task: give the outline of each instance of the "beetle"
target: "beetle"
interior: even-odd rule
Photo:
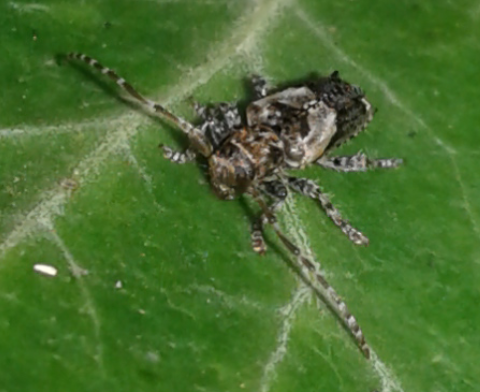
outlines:
[[[283,232],[277,222],[276,212],[284,202],[290,189],[317,200],[331,220],[357,245],[368,245],[368,238],[348,223],[313,180],[288,175],[288,169],[301,169],[312,164],[342,172],[365,171],[371,168],[396,168],[403,160],[396,158],[371,159],[360,153],[351,156],[329,157],[330,152],[365,129],[374,116],[374,110],[361,89],[341,79],[338,72],[303,83],[277,88],[268,88],[265,80],[257,75],[251,79],[256,98],[248,104],[244,121],[236,104],[226,103],[204,106],[194,102],[194,107],[201,120],[201,124],[196,126],[174,114],[161,105],[143,96],[129,83],[115,72],[89,56],[78,53],[70,53],[66,58],[83,61],[111,79],[139,103],[161,117],[168,120],[188,136],[190,146],[184,151],[177,151],[161,144],[164,156],[172,162],[182,164],[202,157],[208,161],[208,169],[211,185],[217,196],[223,200],[232,200],[244,194],[252,196],[261,208],[261,213],[252,226],[251,238],[254,251],[261,254],[267,250],[263,235],[263,225],[270,225],[286,248],[293,256],[300,274],[337,315],[352,335],[366,358],[370,358],[370,350],[362,331],[355,318],[319,269],[319,264],[306,256]]]

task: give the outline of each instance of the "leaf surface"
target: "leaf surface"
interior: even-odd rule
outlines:
[[[9,391],[293,391],[445,391],[478,389],[479,334],[477,330],[480,268],[480,188],[478,172],[479,142],[478,44],[480,7],[472,1],[439,2],[299,1],[91,1],[87,2],[50,0],[42,3],[5,2],[0,7],[2,45],[0,119],[0,391]],[[161,143],[184,149],[186,140],[174,129],[126,103],[113,85],[84,66],[57,65],[54,55],[71,51],[85,52],[115,70],[144,93],[194,122],[189,96],[205,103],[248,99],[243,80],[253,72],[265,75],[273,83],[296,79],[315,71],[326,74],[338,69],[343,78],[362,87],[379,111],[368,130],[338,152],[342,156],[362,150],[371,157],[403,157],[406,163],[400,170],[349,174],[334,173],[312,167],[297,173],[318,181],[347,218],[370,237],[370,248],[355,248],[311,201],[295,196],[281,213],[282,225],[292,239],[321,262],[326,275],[358,319],[376,355],[367,363],[333,315],[316,301],[287,265],[288,255],[270,232],[268,253],[260,258],[250,248],[249,227],[254,210],[248,201],[220,202],[211,192],[202,165],[175,166],[162,158],[156,146]],[[57,277],[49,278],[32,272],[37,262],[57,267]]]

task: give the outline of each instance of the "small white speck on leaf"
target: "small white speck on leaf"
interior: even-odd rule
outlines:
[[[123,286],[121,281],[117,281],[115,284],[115,288],[117,289],[121,289]]]
[[[72,274],[75,278],[79,278],[83,276],[85,276],[89,274],[89,271],[80,267],[76,265],[73,265],[69,267]]]
[[[155,352],[150,351],[146,353],[145,357],[147,361],[155,363],[159,362],[160,356]]]
[[[54,267],[50,265],[42,264],[35,264],[33,267],[34,271],[40,274],[53,277],[57,275],[57,269]]]

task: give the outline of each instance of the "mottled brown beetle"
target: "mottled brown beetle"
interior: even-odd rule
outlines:
[[[261,208],[261,216],[254,222],[252,232],[252,246],[257,253],[265,253],[266,247],[263,237],[263,225],[270,224],[281,241],[294,256],[302,277],[311,276],[309,283],[315,291],[332,309],[351,333],[366,358],[370,358],[370,349],[356,320],[319,270],[317,264],[302,254],[301,250],[284,235],[277,222],[275,212],[287,197],[289,188],[318,201],[329,217],[356,244],[368,245],[368,239],[345,220],[313,181],[288,175],[285,170],[303,168],[312,163],[338,171],[364,171],[373,167],[392,168],[402,163],[401,159],[368,159],[362,153],[352,156],[328,158],[327,154],[333,149],[362,131],[373,118],[374,112],[361,89],[342,80],[336,71],[328,77],[318,78],[308,83],[267,91],[266,82],[257,76],[252,81],[256,97],[246,108],[246,124],[242,119],[236,105],[223,103],[207,107],[195,103],[194,108],[203,121],[198,128],[170,112],[161,105],[143,97],[132,86],[110,69],[103,66],[96,60],[82,54],[71,53],[68,58],[81,60],[108,76],[135,99],[158,115],[171,121],[189,137],[191,145],[185,152],[175,151],[168,147],[162,146],[165,157],[176,163],[183,163],[194,160],[198,153],[208,160],[210,181],[213,189],[220,199],[231,200],[243,194],[251,195]]]

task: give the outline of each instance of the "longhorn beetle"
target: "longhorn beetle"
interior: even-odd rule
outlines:
[[[246,123],[242,118],[236,105],[227,102],[206,107],[194,102],[194,108],[203,122],[197,127],[172,113],[161,105],[143,96],[124,79],[91,57],[77,53],[71,53],[66,58],[81,60],[106,75],[141,104],[161,117],[170,121],[188,136],[190,145],[183,153],[161,144],[164,156],[172,162],[182,164],[193,160],[199,155],[208,160],[209,176],[213,190],[221,200],[230,200],[247,193],[257,202],[261,209],[261,214],[252,224],[251,240],[254,251],[264,253],[266,249],[263,233],[264,224],[270,225],[283,244],[293,256],[299,273],[338,316],[354,338],[365,357],[369,359],[370,349],[355,318],[320,271],[317,263],[306,257],[302,252],[281,230],[275,214],[285,200],[290,189],[318,201],[330,219],[357,245],[368,245],[368,238],[346,221],[314,181],[307,179],[290,176],[286,170],[303,168],[311,164],[343,172],[364,171],[370,168],[394,168],[403,162],[398,158],[371,159],[360,153],[352,156],[327,157],[331,151],[363,130],[373,118],[374,111],[361,89],[341,79],[338,72],[306,83],[285,88],[269,89],[265,80],[257,75],[251,79],[256,98],[246,108]]]

